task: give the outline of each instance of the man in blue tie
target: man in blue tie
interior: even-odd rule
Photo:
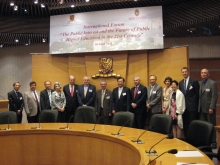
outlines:
[[[198,81],[194,79],[189,76],[189,71],[187,67],[183,67],[181,70],[182,74],[184,79],[179,82],[179,87],[180,91],[184,94],[185,98],[185,102],[186,108],[182,116],[183,118],[183,126],[184,134],[186,135],[189,125],[192,122],[190,121],[197,120],[198,118],[198,110],[199,92],[199,86]]]

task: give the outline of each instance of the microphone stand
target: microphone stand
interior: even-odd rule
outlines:
[[[11,130],[11,128],[9,126],[9,116],[7,114],[6,118],[7,117],[8,124],[8,128],[4,129],[7,130]]]
[[[144,130],[136,140],[131,140],[131,141],[136,143],[137,144],[144,144],[144,143],[141,139],[140,141],[140,137],[148,130]]]
[[[66,127],[61,127],[58,129],[64,129],[68,130],[72,128],[68,126],[70,125],[69,124],[71,120],[73,117],[73,115],[71,115],[71,116]]]
[[[38,126],[36,127],[31,127],[31,129],[41,129],[40,122],[40,118],[39,116],[38,122]]]
[[[129,122],[131,122],[131,120],[127,120],[123,125],[122,127],[121,125],[121,127],[117,133],[115,134],[116,133],[112,133],[112,135],[119,136],[124,136],[124,135],[120,133],[120,130]]]
[[[100,117],[99,118],[96,122],[93,128],[94,129],[89,129],[85,131],[95,132],[100,131],[95,129],[95,128],[100,119],[104,117],[105,116],[102,116]]]

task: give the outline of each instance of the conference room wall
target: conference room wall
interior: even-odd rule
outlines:
[[[48,44],[35,44],[33,45],[25,46],[9,47],[0,49],[0,96],[2,96],[7,99],[7,93],[13,89],[13,83],[17,81],[19,81],[21,85],[20,92],[22,93],[28,90],[29,90],[29,84],[32,79],[32,56],[30,53],[36,52],[41,53],[49,52]]]
[[[130,88],[133,87],[133,76],[140,76],[143,85],[148,86],[148,79],[149,75],[153,74],[158,77],[158,83],[163,86],[163,82],[165,77],[170,76],[175,76],[175,79],[179,81],[182,77],[180,71],[183,66],[188,66],[188,47],[183,47],[181,48],[169,49],[153,51],[149,51],[149,54],[146,50],[144,51],[130,51],[108,52],[87,53],[63,55],[46,55],[40,54],[36,55],[32,55],[32,78],[39,83],[38,90],[44,89],[44,81],[48,79],[53,82],[58,81],[63,85],[68,84],[68,75],[75,75],[77,84],[82,84],[84,80],[82,80],[85,75],[91,76],[99,73],[99,59],[102,57],[109,57],[113,58],[113,72],[120,75],[125,78],[126,82],[126,86]],[[105,79],[108,83],[108,89],[111,90],[117,86],[116,78],[112,77],[110,78],[101,78],[91,79],[91,84],[93,84],[99,89],[100,80]]]

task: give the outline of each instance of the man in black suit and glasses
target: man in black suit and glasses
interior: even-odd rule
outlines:
[[[51,95],[54,90],[52,88],[51,90],[52,83],[50,81],[46,81],[44,82],[45,88],[45,89],[40,92],[40,98],[41,110],[50,109],[51,109]]]
[[[9,107],[9,111],[12,111],[16,112],[17,115],[18,123],[21,123],[22,119],[22,112],[24,104],[23,100],[23,96],[22,95],[19,91],[20,87],[20,83],[19,82],[15,82],[14,84],[13,82],[13,87],[14,89],[12,91],[8,92]]]
[[[140,84],[140,78],[137,76],[135,76],[134,79],[134,85],[136,85],[132,88],[131,89],[131,112],[134,113],[135,118],[134,122],[134,126],[135,128],[144,129],[145,123],[146,106],[147,92],[147,88],[144,86]]]

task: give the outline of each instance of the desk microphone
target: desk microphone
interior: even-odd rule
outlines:
[[[133,142],[134,142],[138,144],[144,144],[144,142],[140,140],[140,137],[148,130],[144,130],[143,133],[141,133],[139,137],[135,140],[130,140]]]
[[[159,143],[165,139],[173,139],[174,138],[172,134],[168,134],[167,136],[163,138],[155,144],[148,150],[150,151],[146,150],[146,152],[149,156],[150,155],[153,153],[154,154],[156,154],[156,151],[151,152],[151,149]]]
[[[69,127],[69,124],[71,120],[74,116],[75,115],[71,115],[71,116],[68,122],[66,127],[61,127],[58,129],[64,129],[68,130],[72,128]]]
[[[149,165],[153,162],[155,161],[156,164],[156,159],[160,157],[164,154],[167,153],[171,154],[175,154],[179,152],[178,151],[177,149],[172,149],[167,151],[166,151],[159,155],[159,156],[152,160],[149,160],[149,163],[146,165]],[[144,165],[144,163],[147,161],[145,160],[143,164],[142,165]]]
[[[8,124],[8,128],[4,129],[7,130],[11,130],[11,128],[9,126],[9,117],[10,116],[6,115]]]
[[[100,116],[102,117],[99,117],[94,126],[93,129],[89,129],[85,131],[97,132],[98,130],[95,129],[96,126],[100,119],[104,117],[105,116]]]
[[[2,99],[5,100],[5,97],[4,97],[0,95],[0,98],[4,98]]]
[[[114,133],[112,133],[112,135],[119,136],[124,136],[124,135],[120,133],[120,130],[128,123],[132,121],[130,119],[128,120],[124,123],[116,134]]]
[[[38,126],[36,127],[31,127],[31,129],[41,129],[40,122],[40,118],[39,116],[38,122]]]
[[[131,141],[136,143],[139,144],[144,144],[144,142],[140,140],[140,138],[146,131],[150,130],[155,126],[150,126],[145,130],[143,132],[143,134],[142,132],[136,140],[131,140]]]

